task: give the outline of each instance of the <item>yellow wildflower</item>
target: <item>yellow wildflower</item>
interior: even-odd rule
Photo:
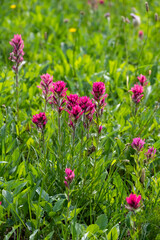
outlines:
[[[75,28],[71,28],[70,27],[69,32],[73,33],[76,32],[77,29]]]
[[[11,9],[15,9],[16,7],[16,5],[14,4],[10,6]]]

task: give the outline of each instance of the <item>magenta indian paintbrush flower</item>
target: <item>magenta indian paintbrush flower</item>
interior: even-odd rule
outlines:
[[[135,84],[134,87],[130,88],[132,89],[128,91],[131,91],[133,93],[132,98],[133,101],[137,104],[138,104],[143,96],[142,92],[143,94],[143,87],[141,85]]]
[[[66,92],[68,88],[66,88],[66,83],[62,81],[58,81],[53,83],[53,89],[52,86],[50,90],[53,94],[49,97],[49,102],[55,109],[56,107],[56,109],[59,114],[63,111],[65,107],[66,99],[63,98],[66,96]]]
[[[69,186],[73,180],[75,176],[74,171],[73,169],[73,172],[70,168],[66,168],[65,171],[65,172],[67,176],[65,176],[65,180],[67,181],[64,181],[66,187],[69,188]]]
[[[102,82],[96,82],[94,83],[93,84],[93,88],[91,93],[93,94],[94,99],[96,103],[95,105],[96,109],[97,111],[98,109],[98,113],[96,114],[101,115],[103,112],[103,110],[106,105],[105,100],[106,97],[107,99],[108,95],[109,94],[105,94],[105,84]]]
[[[142,86],[146,86],[148,84],[147,80],[145,76],[141,74],[141,75],[136,78],[139,80],[139,81],[141,85]]]
[[[76,94],[69,94],[71,95],[67,96],[67,100],[66,107],[70,110],[74,107],[79,104],[79,96]]]
[[[66,92],[68,88],[66,88],[66,83],[62,81],[58,81],[53,83],[54,88],[51,88],[51,90],[55,96],[56,98],[56,96],[60,98],[64,98],[66,96]]]
[[[91,123],[93,119],[93,115],[95,111],[95,105],[89,97],[85,96],[81,97],[79,97],[79,105],[82,109],[84,112],[84,122],[83,120],[84,127],[88,129],[90,124]]]
[[[143,148],[145,143],[145,139],[143,140],[140,138],[134,138],[132,144],[131,143],[132,148],[138,151],[141,151]]]
[[[137,194],[133,194],[131,193],[129,197],[126,197],[126,200],[130,208],[130,209],[127,207],[129,210],[136,209],[140,207],[140,204],[139,203],[141,199],[141,195],[137,196],[135,195]]]
[[[42,80],[43,81],[41,81],[39,86],[36,86],[41,89],[42,89],[43,96],[46,100],[47,102],[48,98],[48,95],[52,86],[53,86],[53,76],[49,75],[51,74],[45,73],[47,74],[44,74],[40,76]]]
[[[46,116],[44,112],[40,112],[39,114],[33,115],[32,122],[36,124],[37,128],[43,130],[44,129],[47,122],[47,120]]]
[[[16,63],[17,64],[13,66],[13,70],[17,73],[18,73],[18,69],[19,65],[23,60],[24,53],[23,51],[24,45],[23,41],[21,37],[21,35],[17,35],[19,34],[13,36],[15,37],[9,42],[12,47],[13,47],[13,51],[10,53],[10,57],[9,58],[11,61]]]
[[[99,4],[103,4],[102,5],[104,4],[104,0],[99,0]]]
[[[154,156],[156,153],[156,147],[154,150],[154,147],[150,147],[146,153],[145,154],[148,160],[154,158]]]
[[[84,111],[82,111],[81,107],[78,105],[77,105],[73,107],[71,111],[69,111],[67,110],[68,114],[69,112],[69,126],[71,126],[74,130],[76,125],[76,124],[82,115]]]

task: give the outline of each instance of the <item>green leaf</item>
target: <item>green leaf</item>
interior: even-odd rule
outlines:
[[[103,215],[100,215],[97,219],[95,223],[98,225],[101,230],[107,229],[106,228],[108,222],[108,219],[106,215],[105,214],[101,214]]]
[[[86,230],[86,232],[89,234],[87,236],[89,237],[99,232],[99,230],[100,230],[98,225],[96,224],[91,224],[93,225],[89,225]]]
[[[5,236],[4,240],[9,240],[12,235],[16,230],[19,226],[14,226],[10,232]]]
[[[44,240],[48,240],[52,239],[52,238],[54,231],[51,232],[46,236]]]
[[[49,201],[49,196],[47,192],[44,191],[46,190],[44,190],[40,187],[39,186],[36,190],[36,191],[41,197],[42,198],[47,201]]]
[[[29,240],[34,240],[37,233],[38,233],[39,229],[37,229],[32,233],[34,234],[30,235]]]
[[[66,199],[61,199],[59,200],[55,203],[55,204],[53,208],[53,211],[56,212],[60,210],[61,210],[62,207],[64,202]]]
[[[3,189],[2,192],[2,194],[7,202],[9,203],[13,203],[13,198],[12,194],[8,191]]]
[[[108,234],[107,237],[108,240],[118,240],[119,232],[119,226],[117,225],[113,227]]]

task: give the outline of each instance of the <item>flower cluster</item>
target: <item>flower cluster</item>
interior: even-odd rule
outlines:
[[[52,86],[53,86],[53,76],[49,76],[51,75],[47,73],[42,75],[41,76],[42,81],[41,81],[39,86],[36,86],[41,89],[42,89],[43,96],[47,102],[48,98],[48,95]]]
[[[154,150],[154,147],[150,147],[146,153],[145,154],[147,158],[147,160],[154,158],[154,156],[156,153],[156,147]]]
[[[36,124],[37,128],[43,130],[44,129],[47,122],[47,120],[46,116],[44,112],[40,112],[39,114],[33,115],[32,122]]]
[[[19,65],[23,60],[24,53],[23,51],[24,45],[23,41],[21,37],[21,35],[17,35],[19,34],[13,36],[15,37],[9,42],[10,44],[13,48],[13,52],[10,53],[10,57],[9,58],[11,61],[16,63],[17,64],[13,66],[13,69],[17,74]]]
[[[135,84],[134,87],[130,88],[132,89],[128,91],[131,91],[133,93],[132,98],[133,101],[137,104],[138,104],[143,96],[142,92],[143,94],[143,87],[141,85]]]
[[[66,106],[68,110],[73,110],[71,109],[77,105],[79,105],[79,96],[76,94],[69,94],[71,95],[67,96],[67,101]]]
[[[71,111],[68,111],[69,115],[69,126],[71,126],[74,130],[76,125],[76,124],[78,120],[82,115],[84,111],[82,111],[81,107],[78,105],[77,105],[73,107]]]
[[[62,81],[58,81],[53,83],[53,88],[51,87],[50,91],[52,92],[51,96],[49,98],[50,101],[49,102],[52,106],[56,108],[58,113],[60,114],[64,108],[66,101],[65,97],[66,95],[67,88],[66,87],[66,83]]]
[[[131,145],[135,150],[140,151],[143,149],[145,143],[145,139],[143,140],[140,138],[134,138],[132,144]]]
[[[148,84],[147,80],[145,76],[141,74],[141,75],[137,77],[138,81],[139,79],[140,85],[139,84],[135,84],[134,87],[130,88],[132,89],[128,91],[131,91],[133,93],[132,98],[132,99],[137,105],[141,100],[141,98],[145,95],[143,94],[142,94],[144,90],[144,88],[142,88]]]
[[[139,81],[141,85],[142,86],[146,86],[148,84],[147,80],[145,76],[141,74],[141,75],[136,78],[139,80]]]
[[[92,100],[88,97],[86,96],[82,96],[84,97],[80,97],[79,100],[79,104],[82,109],[84,112],[84,123],[83,121],[84,127],[88,129],[90,124],[91,123],[93,119],[93,115],[95,111],[95,105]]]
[[[74,171],[73,169],[73,171],[69,168],[67,168],[66,167],[65,172],[67,176],[65,178],[66,182],[65,180],[64,182],[65,185],[68,189],[75,176]]]
[[[95,105],[97,113],[98,114],[100,114],[100,116],[103,112],[104,107],[106,106],[105,99],[106,97],[107,99],[108,94],[105,94],[105,84],[102,82],[96,82],[94,83],[93,84],[93,88],[91,93],[92,93],[96,104]]]
[[[130,207],[125,207],[130,210],[136,209],[141,206],[140,205],[139,203],[141,199],[141,195],[137,196],[135,195],[137,194],[133,194],[131,193],[129,197],[126,197],[126,200],[129,206]]]

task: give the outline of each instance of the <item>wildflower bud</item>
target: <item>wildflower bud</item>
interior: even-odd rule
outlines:
[[[149,7],[148,2],[145,2],[146,9],[147,13],[149,11]]]
[[[107,18],[111,17],[110,16],[110,13],[108,12],[106,13],[105,13],[104,17]]]
[[[141,29],[138,33],[139,38],[142,40],[144,36],[144,34],[142,30]]]
[[[98,133],[99,131],[99,135],[100,134],[102,130],[103,126],[100,126],[99,129]]]
[[[141,183],[143,184],[145,181],[145,168],[142,169],[141,178]]]
[[[47,40],[47,32],[45,32],[44,35],[44,39]]]
[[[136,15],[133,13],[130,14],[130,15],[132,18],[133,23],[134,27],[135,27],[139,26],[141,22],[140,17]]]
[[[125,22],[125,17],[123,16],[121,16],[122,22]]]
[[[83,15],[85,14],[84,11],[80,11],[80,14]]]
[[[64,19],[64,23],[68,23],[69,21],[69,19]]]
[[[158,15],[159,14],[155,13],[155,20],[157,23],[158,19]]]
[[[150,69],[149,72],[149,77],[151,75],[152,71]]]
[[[126,23],[130,23],[130,20],[127,18],[125,19]]]

